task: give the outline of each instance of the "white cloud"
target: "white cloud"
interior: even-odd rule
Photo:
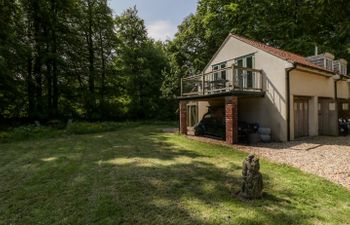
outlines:
[[[172,39],[177,31],[177,26],[168,21],[164,20],[158,20],[160,21],[155,21],[147,25],[148,33],[149,37],[150,37],[156,40],[160,40],[163,41]]]

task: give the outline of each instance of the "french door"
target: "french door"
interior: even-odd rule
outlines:
[[[244,89],[248,89],[253,88],[254,77],[252,71],[243,71],[242,69],[238,69],[236,75],[236,81],[238,81],[238,85],[242,88]],[[236,60],[236,65],[240,67],[251,68],[253,68],[253,56],[249,56],[241,58],[240,58]]]

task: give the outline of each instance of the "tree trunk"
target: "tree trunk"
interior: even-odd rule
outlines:
[[[105,79],[106,73],[105,58],[104,53],[103,40],[101,28],[99,34],[100,41],[100,45],[101,63],[102,68],[101,75],[101,81],[100,98],[100,104],[102,110],[104,106],[104,102],[105,84]]]
[[[42,78],[41,69],[42,65],[40,52],[35,58],[34,68],[35,86],[35,99],[36,97],[35,112],[36,116],[37,116],[41,115],[42,111]]]
[[[32,73],[32,58],[30,57],[28,57],[27,64],[27,88],[28,106],[28,117],[33,120],[35,103],[34,91],[34,87]]]
[[[53,91],[52,96],[52,112],[54,117],[57,117],[58,111],[58,74],[57,69],[58,71],[57,64],[57,42],[56,31],[57,23],[56,25],[57,19],[57,13],[56,0],[52,0],[51,10],[53,14],[53,18],[52,35],[52,53],[53,57],[52,62],[52,87]]]
[[[34,54],[34,68],[33,73],[35,81],[35,94],[36,102],[35,100],[34,110],[36,115],[35,116],[41,115],[42,113],[42,78],[41,70],[42,66],[42,60],[41,43],[42,45],[41,37],[42,37],[40,29],[40,19],[37,13],[39,6],[37,1],[35,1],[33,6],[34,10],[33,14],[34,32],[35,51]]]
[[[88,113],[88,117],[91,118],[93,113],[95,110],[95,76],[94,59],[94,55],[93,34],[93,25],[92,23],[93,19],[93,15],[92,11],[93,3],[89,0],[88,3],[88,41],[89,61],[89,77],[88,81],[89,91],[88,110],[87,108]]]
[[[51,64],[52,60],[47,60],[46,64],[47,70],[47,74],[46,78],[47,80],[47,99],[48,113],[48,117],[51,118],[52,118],[52,68]],[[49,48],[48,51],[49,53]]]

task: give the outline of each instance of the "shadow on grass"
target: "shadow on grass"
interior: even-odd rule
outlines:
[[[0,170],[2,174],[9,173],[5,177],[6,184],[0,190],[1,207],[5,213],[0,216],[0,220],[6,223],[34,224],[38,223],[87,224],[245,224],[305,224],[311,218],[287,200],[267,192],[262,200],[243,202],[234,197],[232,193],[240,188],[240,162],[233,161],[228,167],[219,166],[221,161],[203,152],[182,148],[170,142],[167,136],[141,129],[134,128],[118,132],[80,136],[54,142],[50,141],[26,148],[22,148],[23,155],[12,155],[12,162],[4,165],[5,169]],[[270,177],[264,174],[264,180],[267,185],[266,190],[270,189]],[[279,195],[288,196],[288,193],[279,193]]]

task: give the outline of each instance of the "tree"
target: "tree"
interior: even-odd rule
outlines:
[[[321,50],[333,52],[337,57],[342,57],[350,61],[350,54],[349,50],[350,43],[349,12],[350,8],[349,1],[341,0],[333,1],[285,0],[281,1],[277,0],[200,0],[195,14],[186,18],[179,27],[178,32],[175,37],[168,45],[169,54],[172,61],[172,67],[174,72],[172,80],[179,80],[183,76],[201,71],[230,32],[260,41],[279,48],[301,54],[305,56],[312,55],[314,50],[314,46],[318,45]],[[173,86],[175,91],[177,87]]]
[[[153,118],[160,113],[160,95],[161,97],[160,87],[163,81],[162,74],[162,70],[167,67],[167,61],[163,44],[159,42],[155,42],[148,38],[146,29],[143,20],[138,17],[136,7],[128,9],[121,15],[116,18],[116,32],[117,39],[116,56],[115,63],[118,71],[125,81],[125,87],[127,95],[130,96],[130,114],[131,118],[143,119],[148,118]]]

